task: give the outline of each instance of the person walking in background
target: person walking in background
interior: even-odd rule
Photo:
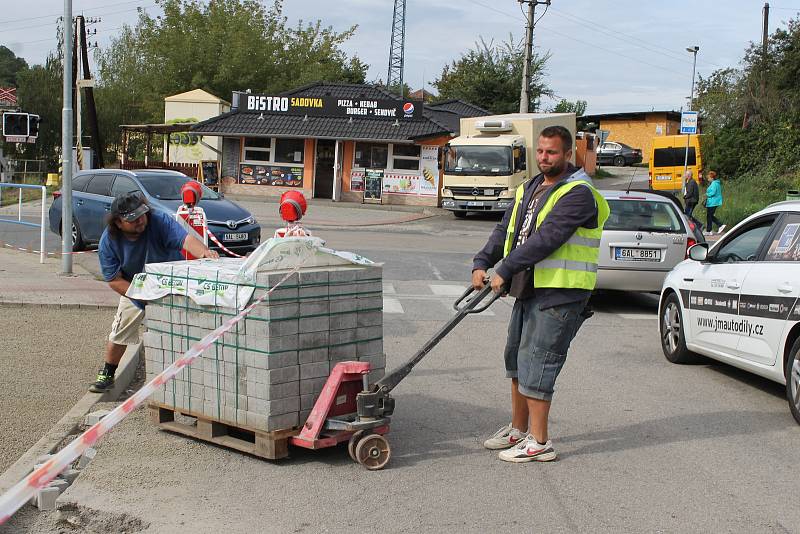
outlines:
[[[693,211],[698,203],[699,201],[699,187],[697,182],[693,178],[693,174],[691,170],[687,170],[684,174],[684,191],[683,195],[684,203],[684,211],[688,218],[693,219]]]
[[[719,233],[723,232],[726,226],[715,215],[716,210],[723,204],[723,198],[721,182],[715,171],[710,171],[707,176],[711,180],[706,192],[706,196],[705,205],[707,213],[707,223],[706,228],[709,233],[713,233],[713,224],[717,223]]]

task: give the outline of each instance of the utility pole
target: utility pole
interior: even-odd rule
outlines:
[[[694,46],[692,47],[687,47],[686,51],[693,54],[693,64],[692,83],[690,92],[689,111],[694,111],[694,92],[695,82],[696,66],[697,54],[699,50],[699,46]],[[687,134],[684,168],[684,177],[688,167],[688,156],[689,150],[690,134]],[[685,189],[685,183],[684,185],[684,191]]]
[[[531,87],[531,70],[534,28],[534,20],[535,6],[539,4],[549,6],[552,0],[517,0],[522,4],[527,4],[528,7],[527,12],[526,35],[523,66],[522,83],[519,112],[522,113],[528,113],[531,96],[530,91]]]
[[[73,92],[73,73],[72,69],[74,38],[73,40],[72,0],[64,0],[64,9],[63,22],[64,26],[63,73],[62,140],[62,274],[72,274],[72,251],[73,247],[72,236],[72,132],[73,110],[72,106]]]
[[[768,31],[769,9],[769,3],[765,3],[763,9],[763,14],[762,37],[762,55],[765,61],[766,58],[768,45]]]

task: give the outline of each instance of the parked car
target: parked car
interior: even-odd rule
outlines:
[[[787,398],[792,415],[800,424],[800,200],[774,204],[749,217],[729,231],[709,249],[708,244],[698,244],[690,249],[689,259],[678,265],[665,279],[660,299],[659,324],[663,351],[666,358],[672,363],[691,363],[700,355],[717,360],[785,385]]]
[[[610,164],[621,167],[642,162],[642,153],[641,149],[635,149],[623,143],[615,142],[606,142],[599,146],[597,152],[597,164]]]
[[[123,192],[141,191],[153,208],[174,215],[182,202],[179,188],[192,178],[176,171],[146,169],[130,171],[115,169],[100,169],[76,172],[72,182],[73,223],[72,228],[74,250],[78,251],[98,244],[105,226],[105,216],[110,211],[112,199]],[[206,213],[209,229],[229,250],[239,253],[251,252],[260,242],[261,232],[260,227],[251,213],[234,202],[225,199],[221,195],[203,185],[203,196],[199,205]],[[62,204],[61,192],[56,191],[49,212],[50,229],[55,233],[61,234]],[[213,248],[219,248],[212,242],[208,243]]]
[[[676,195],[668,191],[645,189],[631,189],[628,191],[644,192],[661,196],[668,199],[676,206],[678,210],[684,213],[684,204],[678,199]],[[697,242],[705,242],[706,240],[704,236],[702,224],[696,219],[687,217],[688,223],[696,241]]]
[[[704,239],[701,232],[697,234],[691,227],[690,222],[680,209],[680,205],[661,195],[645,192],[612,191],[604,190],[602,194],[609,204],[610,214],[605,224],[601,242],[596,289],[601,289],[659,293],[665,277],[672,268],[686,258],[688,248]]]

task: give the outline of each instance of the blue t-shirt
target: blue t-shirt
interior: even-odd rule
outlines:
[[[121,272],[123,278],[130,282],[136,274],[144,271],[144,264],[179,260],[183,259],[181,252],[187,233],[174,218],[163,212],[153,209],[148,214],[148,224],[143,234],[133,241],[122,236],[118,239],[114,239],[108,235],[108,229],[104,230],[100,240],[98,251],[101,268],[105,281],[111,281]]]

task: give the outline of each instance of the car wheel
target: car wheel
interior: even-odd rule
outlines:
[[[678,297],[675,293],[671,293],[665,300],[660,313],[660,332],[662,349],[667,360],[673,363],[680,364],[697,362],[697,355],[688,350],[685,342],[684,323]]]
[[[785,366],[786,385],[786,392],[787,398],[791,412],[796,421],[800,424],[800,337],[793,344]]]
[[[80,251],[85,250],[86,246],[82,233],[79,226],[77,222],[73,218],[72,231],[73,251],[77,252]],[[62,235],[60,230],[59,235]]]
[[[467,211],[463,210],[458,210],[453,212],[455,217],[458,218],[465,218],[467,215]]]
[[[625,166],[625,158],[622,156],[616,156],[613,160],[613,164],[614,166],[623,167]]]

